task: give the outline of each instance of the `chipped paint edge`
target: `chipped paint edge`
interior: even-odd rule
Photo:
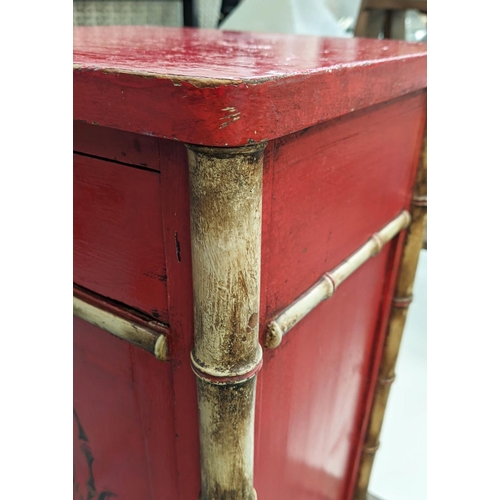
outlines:
[[[278,82],[291,78],[308,78],[320,74],[335,74],[346,69],[347,64],[334,64],[305,72],[280,73],[264,76],[259,76],[252,78],[217,78],[198,76],[187,76],[143,70],[134,70],[122,68],[90,65],[85,63],[73,62],[73,70],[78,71],[95,72],[105,74],[129,75],[144,78],[152,78],[160,80],[169,80],[175,85],[179,86],[186,82],[197,88],[205,88],[227,86],[235,86],[244,85],[249,86],[260,85],[273,82]],[[389,64],[400,61],[427,58],[427,51],[423,51],[410,54],[400,55],[395,55],[391,57],[383,57],[376,59],[348,63],[349,68],[368,67],[378,66],[381,64]]]
[[[133,70],[95,66],[90,66],[79,63],[73,63],[73,70],[81,72],[92,72],[106,74],[124,75],[135,76],[141,78],[146,78],[162,80],[168,80],[172,82],[174,86],[180,86],[184,83],[188,83],[197,88],[204,88],[225,86],[247,84],[252,84],[265,83],[265,81],[260,82],[254,81],[247,81],[239,79],[229,79],[201,77],[186,77],[179,75],[158,73],[156,72],[140,70]]]

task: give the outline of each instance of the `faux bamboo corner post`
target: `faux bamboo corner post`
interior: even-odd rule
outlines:
[[[420,253],[422,246],[426,224],[427,210],[427,139],[425,134],[414,189],[411,212],[412,222],[408,228],[398,274],[397,281],[385,343],[367,431],[365,437],[354,500],[366,500],[369,482],[376,451],[379,446],[379,439],[391,385],[395,378],[395,368],[409,305],[412,300],[413,285]]]
[[[200,436],[201,468],[201,500],[253,500],[257,497],[253,485],[254,423],[256,375],[262,364],[262,350],[258,341],[262,200],[262,175],[264,142],[257,145],[237,148],[214,148],[188,145],[194,304],[194,348],[192,352],[192,366],[197,378]]]

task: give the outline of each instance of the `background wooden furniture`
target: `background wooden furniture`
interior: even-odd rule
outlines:
[[[420,12],[427,13],[427,0],[362,0],[355,30],[355,36],[363,37],[378,38],[381,34],[384,39],[405,39],[404,19],[406,11],[412,9],[419,10]]]

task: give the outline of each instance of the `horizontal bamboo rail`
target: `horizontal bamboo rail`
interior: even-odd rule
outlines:
[[[81,319],[102,329],[121,339],[125,340],[155,355],[158,360],[163,361],[167,361],[167,344],[165,335],[156,332],[128,319],[124,318],[95,306],[75,296],[73,298],[73,314]]]
[[[333,270],[324,274],[321,279],[278,315],[267,327],[265,346],[269,348],[275,348],[279,346],[284,335],[300,321],[311,311],[323,301],[332,296],[335,291],[347,278],[372,257],[378,254],[386,243],[392,239],[410,224],[411,218],[408,211],[404,211],[377,233],[376,233],[359,249]]]

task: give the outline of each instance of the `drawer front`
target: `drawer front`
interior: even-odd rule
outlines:
[[[159,173],[127,166],[74,153],[74,281],[79,285],[104,296],[142,311],[163,321],[168,321],[166,271],[162,227]]]
[[[155,137],[137,134],[91,124],[79,121],[73,121],[73,150],[76,152],[116,161],[121,163],[140,166],[159,171],[160,154],[159,153],[159,139]]]

